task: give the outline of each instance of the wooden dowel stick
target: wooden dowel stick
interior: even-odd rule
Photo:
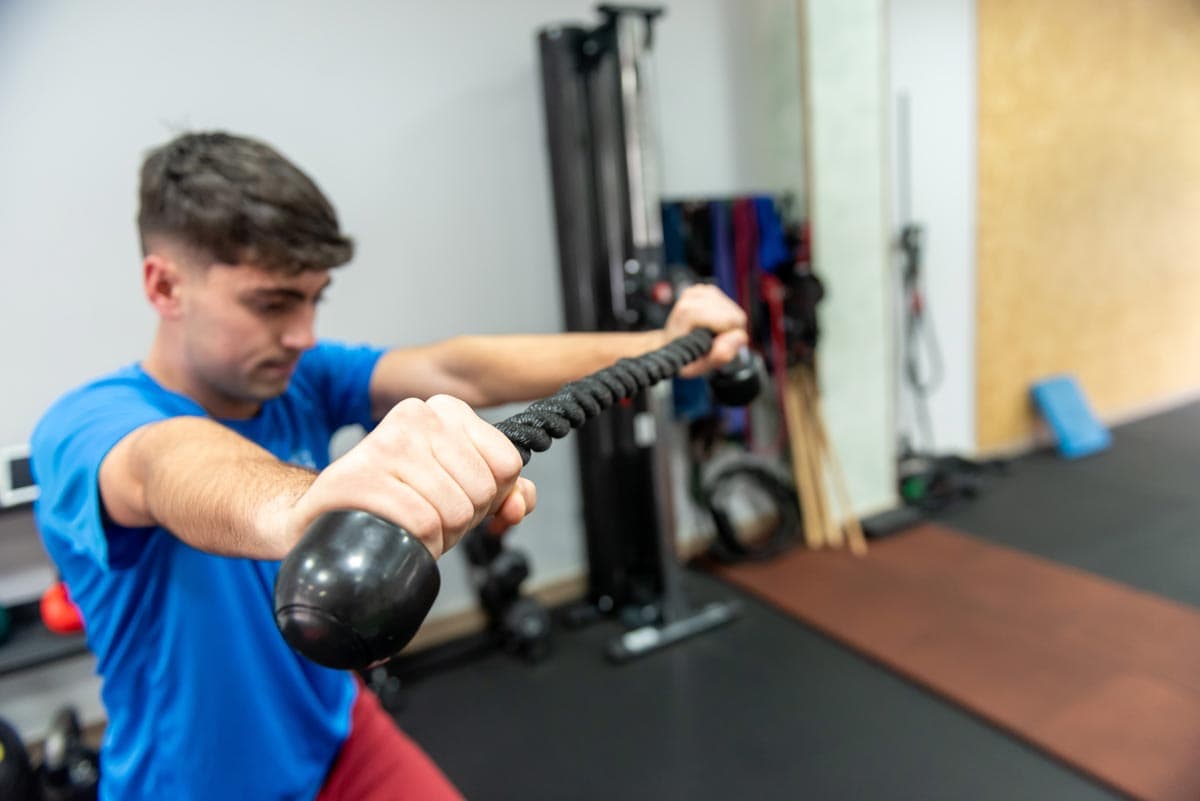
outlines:
[[[808,489],[808,502],[812,509],[813,539],[819,548],[831,545],[830,533],[832,524],[828,498],[822,475],[819,445],[810,408],[804,394],[804,366],[798,366],[792,370],[789,379],[794,391],[793,400],[798,426],[800,460]]]
[[[784,377],[781,389],[786,424],[788,432],[793,476],[799,496],[806,546],[815,549],[821,547],[821,533],[816,513],[816,505],[808,463],[808,445],[803,434],[804,421],[798,394],[799,388],[794,384],[790,370]]]
[[[844,472],[839,459],[829,441],[821,403],[814,379],[813,383],[808,388],[821,449],[829,463],[834,489],[844,517],[847,538],[851,552],[858,556],[865,555],[868,549],[865,536],[859,519],[852,505]]]
[[[812,388],[814,384],[813,369],[810,365],[800,365],[799,372],[801,394],[811,456],[810,463],[819,503],[823,540],[827,546],[839,548],[843,545],[842,531],[837,519],[829,492],[825,466],[826,458],[825,437],[813,402],[815,397]]]

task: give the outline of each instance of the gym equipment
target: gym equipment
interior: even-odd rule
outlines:
[[[861,523],[865,536],[869,539],[878,539],[898,533],[909,530],[924,521],[924,515],[919,509],[906,505],[890,508],[862,519]]]
[[[924,445],[923,451],[915,445],[917,438],[911,430],[899,437],[897,466],[898,490],[901,501],[909,507],[926,512],[936,512],[956,502],[975,499],[983,488],[985,474],[1003,472],[1005,465],[1002,460],[975,460],[954,454],[935,453],[933,427],[927,400],[943,379],[944,371],[942,356],[923,288],[923,259],[925,232],[923,226],[910,222],[901,227],[898,244],[903,256],[901,286],[904,320],[904,334],[902,342],[903,381],[911,401],[916,428]],[[904,526],[886,524],[875,526],[873,537],[904,530]],[[922,340],[925,353],[924,360],[920,355]]]
[[[65,635],[79,633],[85,629],[80,612],[71,599],[66,584],[60,580],[50,586],[42,595],[40,601],[40,615],[45,626],[52,632]]]
[[[699,501],[713,518],[716,536],[708,552],[719,561],[731,563],[769,558],[783,550],[801,527],[798,498],[795,490],[763,462],[742,459],[723,466],[703,482],[699,492]],[[744,500],[748,497],[764,499],[773,512],[774,523],[764,536],[749,539],[734,522],[732,498],[736,496]]]
[[[393,657],[412,638],[432,607],[441,583],[435,559],[417,538],[390,522],[361,510],[326,513],[317,519],[284,560],[276,580],[274,595],[275,621],[288,644],[315,662],[333,668],[364,669]],[[602,411],[673,374],[708,351],[713,341],[713,332],[699,328],[657,350],[616,364],[564,386],[560,391],[496,425],[516,446],[526,464],[532,453],[547,450],[554,439],[562,437]],[[736,374],[745,369],[736,358],[728,370]]]
[[[1007,462],[1002,459],[974,460],[951,454],[945,455],[928,455],[912,454],[900,460],[898,473],[901,499],[910,507],[929,513],[937,512],[960,500],[974,500],[984,490],[988,477],[1002,475],[1007,472]]]
[[[43,801],[36,772],[32,766],[25,746],[16,730],[4,719],[0,718],[0,799],[15,801]]]
[[[601,5],[599,25],[554,25],[538,32],[547,141],[552,178],[563,303],[567,328],[573,331],[622,331],[654,327],[667,312],[661,289],[672,282],[665,263],[653,97],[653,27],[663,10],[650,7]],[[682,594],[675,545],[676,528],[673,481],[671,396],[664,387],[619,407],[576,437],[588,568],[586,600],[564,615],[569,621],[582,624],[608,614],[640,628],[625,634],[607,652],[615,660],[636,656],[731,619],[732,606],[692,610]]]
[[[806,544],[811,548],[847,546],[857,557],[867,553],[866,539],[850,498],[844,471],[828,436],[816,381],[815,365],[802,362],[793,367],[781,369],[777,382],[780,387],[789,437],[791,441],[792,469],[799,492]],[[833,491],[832,496],[828,491],[831,484]]]
[[[1069,375],[1058,375],[1039,381],[1032,386],[1031,393],[1034,403],[1050,427],[1056,439],[1059,454],[1071,460],[1105,450],[1111,443],[1111,434],[1094,415],[1076,379]]]
[[[659,308],[653,301],[652,286],[667,277],[663,267],[660,214],[655,202],[654,161],[641,111],[648,72],[641,68],[656,11],[622,13],[611,7],[602,7],[603,21],[597,26],[564,25],[548,27],[538,33],[547,141],[554,193],[556,229],[566,327],[572,331],[621,331],[650,327]],[[580,432],[576,439],[587,562],[587,599],[574,616],[583,620],[652,606],[662,595],[665,583],[659,543],[662,521],[654,487],[654,449],[639,436],[639,423],[655,420],[645,397],[638,397]]]
[[[81,728],[76,710],[69,705],[58,710],[52,719],[43,744],[43,759],[40,769],[45,801],[96,801],[100,771],[98,753],[84,744]]]
[[[748,348],[744,346],[739,357],[723,369],[715,372],[709,383],[715,398],[719,404],[727,406],[745,406],[752,402],[759,394],[761,385],[757,366]]]
[[[903,353],[903,376],[911,392],[916,420],[926,447],[933,448],[933,433],[927,399],[944,379],[944,368],[941,348],[934,329],[923,287],[923,254],[924,228],[911,222],[902,227],[899,237],[899,246],[905,258],[901,274],[904,318]],[[916,445],[906,437],[902,444],[902,452],[909,453],[916,451]],[[923,370],[919,344],[925,342],[925,363],[928,367]]]
[[[459,546],[471,566],[471,577],[489,621],[489,628],[504,649],[531,662],[539,661],[549,654],[550,647],[551,623],[549,612],[536,599],[520,595],[520,587],[530,574],[528,559],[522,550],[505,546],[499,536],[490,535],[480,526],[468,533]]]

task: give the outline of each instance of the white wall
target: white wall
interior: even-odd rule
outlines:
[[[945,372],[943,382],[931,395],[928,403],[936,450],[972,453],[976,448],[975,415],[975,367],[976,61],[974,0],[891,0],[889,47],[891,138],[893,149],[894,236],[899,226],[911,220],[925,226],[925,274],[927,301],[943,356]],[[901,94],[908,96],[909,198],[905,202],[898,106]],[[905,429],[913,418],[908,392],[901,392],[900,425]],[[899,261],[893,275],[899,277]]]
[[[723,5],[704,0],[672,3],[656,34],[656,66],[660,98],[666,194],[679,196],[760,191],[789,191],[796,197],[798,213],[803,211],[805,197],[803,151],[804,132],[800,96],[800,32],[797,0],[728,0]],[[719,11],[693,14],[702,5]]]
[[[859,513],[874,512],[895,505],[894,402],[892,353],[893,333],[887,287],[888,282],[886,108],[886,36],[884,0],[806,0],[804,17],[806,85],[809,97],[810,201],[815,268],[826,284],[827,298],[820,312],[823,336],[819,369],[831,440],[845,468],[851,496]]]

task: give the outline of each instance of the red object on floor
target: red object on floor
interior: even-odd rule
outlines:
[[[419,746],[400,731],[393,720],[381,706],[376,695],[360,683],[358,696],[353,707],[350,734],[339,753],[316,801],[463,801],[463,797]]]
[[[80,612],[70,598],[68,590],[64,582],[58,580],[46,590],[41,597],[39,607],[41,617],[45,625],[50,631],[60,634],[73,634],[83,631],[84,625]]]
[[[772,560],[716,568],[721,576],[798,619],[1125,794],[1141,801],[1197,801],[1200,791],[1200,610],[1073,568],[928,523],[872,545],[869,554],[859,559],[843,551],[795,549]]]

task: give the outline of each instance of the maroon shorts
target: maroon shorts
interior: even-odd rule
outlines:
[[[352,710],[351,729],[316,801],[400,801],[407,798],[416,801],[463,801],[463,797],[425,753],[398,729],[391,717],[383,710],[376,696],[360,683],[358,695]]]

